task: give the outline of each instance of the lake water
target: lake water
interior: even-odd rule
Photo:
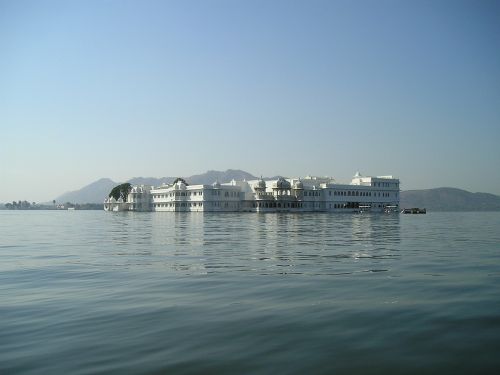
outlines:
[[[426,215],[304,214],[110,213],[95,211],[0,211],[0,374],[276,374],[499,373],[500,365],[500,213],[430,213]]]

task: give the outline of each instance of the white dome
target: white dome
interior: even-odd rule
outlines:
[[[257,183],[256,187],[258,188],[265,189],[266,187],[266,182],[261,178]]]

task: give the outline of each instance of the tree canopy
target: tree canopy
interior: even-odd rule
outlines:
[[[117,200],[121,197],[126,203],[128,195],[132,188],[130,183],[123,183],[113,188],[109,194],[109,197],[113,197],[116,201]]]

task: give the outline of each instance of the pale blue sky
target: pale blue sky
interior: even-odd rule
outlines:
[[[401,179],[403,189],[449,186],[500,194],[500,1],[78,1],[0,1],[0,202],[22,199],[45,201],[106,176],[118,182],[136,176],[186,176],[210,170],[242,169],[257,175],[329,175],[346,182],[358,170],[367,175],[393,174]]]

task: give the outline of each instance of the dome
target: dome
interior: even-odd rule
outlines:
[[[258,188],[265,189],[266,187],[266,182],[261,178],[257,183],[256,188]]]
[[[299,178],[299,180],[295,182],[294,187],[294,189],[303,189],[304,187],[304,186],[301,180]]]
[[[212,185],[214,188],[220,188],[221,186],[221,185],[217,179]]]
[[[275,188],[282,189],[290,189],[291,187],[291,186],[290,182],[286,180],[282,177],[280,177],[275,183]]]

